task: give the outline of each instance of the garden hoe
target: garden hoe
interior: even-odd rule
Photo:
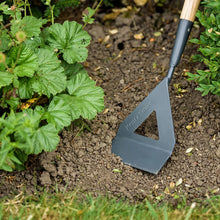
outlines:
[[[170,61],[169,69],[167,75],[154,89],[136,108],[121,124],[119,128],[116,136],[112,144],[112,152],[120,157],[124,163],[136,168],[152,173],[157,174],[171,155],[175,144],[175,137],[171,111],[168,87],[175,69],[180,60],[189,35],[194,21],[196,12],[200,3],[200,0],[185,0],[181,15]],[[157,140],[134,133],[135,131],[154,110],[156,112],[156,116],[158,129],[159,139]]]

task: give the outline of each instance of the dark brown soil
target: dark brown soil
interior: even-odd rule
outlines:
[[[91,131],[86,130],[78,136],[79,126],[72,130],[64,129],[60,135],[61,139],[56,151],[35,156],[30,158],[27,170],[9,173],[0,171],[1,182],[0,187],[0,197],[14,195],[25,189],[28,194],[46,188],[52,190],[78,190],[83,193],[90,193],[94,196],[103,195],[108,195],[128,198],[131,202],[140,201],[146,198],[166,199],[174,204],[183,194],[189,202],[196,199],[201,199],[214,193],[219,194],[220,180],[220,99],[212,94],[202,97],[200,92],[195,90],[197,84],[187,81],[186,71],[194,72],[203,66],[199,63],[193,63],[189,61],[192,54],[196,53],[197,46],[188,43],[181,61],[175,72],[169,88],[176,139],[176,144],[172,155],[157,176],[141,171],[123,164],[119,158],[111,153],[111,144],[120,124],[165,76],[167,72],[179,16],[177,12],[168,12],[149,14],[143,11],[142,16],[135,14],[125,18],[121,15],[107,25],[97,22],[87,28],[93,39],[89,49],[89,56],[85,65],[90,75],[105,92],[105,110],[93,120],[85,122],[90,126]],[[200,29],[194,27],[190,37],[198,37]],[[152,133],[147,127],[154,128],[154,123],[149,123],[141,129]],[[140,40],[135,39],[133,35],[143,33],[144,38]],[[112,34],[108,31],[117,29],[117,34]],[[154,32],[161,32],[160,36],[155,37]],[[185,152],[191,148],[190,154]],[[101,21],[102,14],[98,17]],[[152,138],[157,134],[153,133]]]

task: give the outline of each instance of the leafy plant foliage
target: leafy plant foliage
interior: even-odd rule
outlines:
[[[220,0],[204,0],[203,3],[205,6],[204,12],[198,11],[197,16],[201,24],[205,27],[205,31],[200,34],[200,39],[194,39],[190,41],[200,45],[199,50],[200,54],[194,56],[194,60],[203,62],[207,67],[205,70],[197,70],[197,74],[188,73],[189,80],[195,80],[200,86],[196,89],[202,92],[202,95],[206,95],[210,92],[214,94],[220,95],[220,12]]]
[[[15,169],[23,169],[29,154],[38,154],[43,151],[51,151],[55,149],[59,141],[58,132],[75,120],[81,117],[87,119],[91,119],[95,117],[97,113],[102,111],[104,107],[104,93],[102,89],[96,86],[94,81],[90,77],[80,63],[86,61],[88,54],[87,47],[90,43],[91,38],[87,32],[83,30],[82,26],[74,21],[65,21],[62,25],[57,23],[53,24],[50,27],[42,28],[48,21],[41,18],[37,18],[27,15],[25,2],[19,1],[14,1],[14,5],[10,7],[6,2],[0,3],[0,97],[0,169],[11,171]],[[6,23],[5,17],[10,17],[10,23]],[[22,16],[24,11],[26,16]]]

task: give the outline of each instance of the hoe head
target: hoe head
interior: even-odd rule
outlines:
[[[169,81],[167,77],[166,77],[136,108],[121,124],[119,128],[118,132],[112,144],[112,152],[120,157],[124,163],[136,168],[152,173],[157,174],[168,159],[171,155],[175,144],[175,138],[170,103],[168,87]],[[156,112],[156,116],[159,136],[159,140],[155,140],[135,133],[135,131],[145,120],[154,110]]]
[[[168,85],[174,72],[174,68],[178,65],[191,30],[197,9],[201,0],[192,0],[190,1],[185,1],[181,15],[175,40],[173,50],[171,56],[169,68],[167,76],[163,80],[137,107],[121,124],[112,145],[112,152],[121,157],[123,162],[136,168],[152,173],[157,174],[165,163],[172,153],[175,143],[175,139],[169,96]],[[136,134],[135,131],[148,117],[154,110],[156,113],[157,124],[159,136],[159,140],[155,140],[150,138]]]

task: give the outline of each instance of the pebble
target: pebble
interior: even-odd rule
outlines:
[[[118,121],[117,117],[112,115],[112,116],[109,117],[109,122],[113,123],[117,123]]]
[[[64,174],[63,167],[59,166],[61,167],[58,167],[58,175],[63,176]]]
[[[217,157],[219,157],[220,159],[220,148],[219,146],[216,152]]]
[[[200,118],[202,115],[202,111],[198,110],[194,110],[192,113],[192,117]]]
[[[204,183],[200,180],[197,182],[198,186],[202,186],[203,184]]]
[[[106,147],[106,143],[103,143],[103,142],[99,144],[99,147],[102,148]]]
[[[81,150],[78,152],[78,156],[79,158],[85,155],[85,151],[84,150]]]
[[[172,155],[171,160],[177,161],[178,159],[178,157],[174,156],[173,157]]]
[[[94,38],[96,41],[100,38],[103,38],[104,40],[105,34],[105,33],[102,27],[97,25],[94,25],[96,26],[92,26],[94,27],[90,29],[89,32]]]
[[[215,119],[215,115],[212,113],[210,113],[209,116],[209,118],[214,119]]]
[[[41,174],[40,180],[42,185],[51,185],[52,183],[49,172],[45,171]]]

